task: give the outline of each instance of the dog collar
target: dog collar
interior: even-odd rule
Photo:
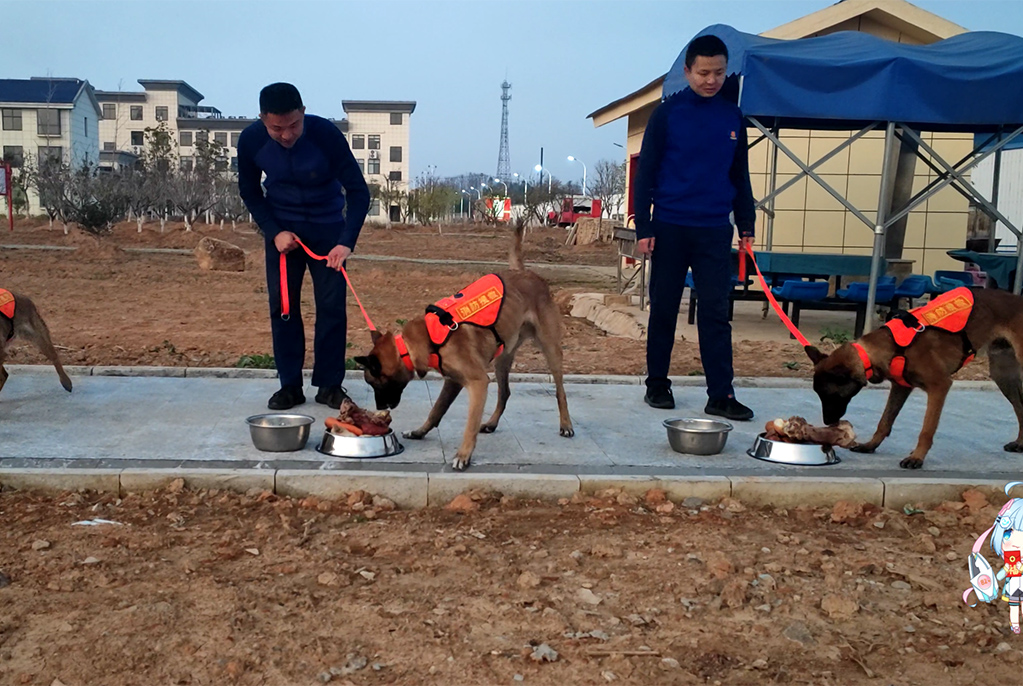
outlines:
[[[402,335],[396,335],[394,340],[401,359],[406,367],[410,372],[414,371],[414,366],[406,344],[405,343]]]
[[[855,342],[851,344],[858,354],[862,362],[864,369],[866,378],[868,381],[872,379],[874,373],[872,367],[869,357],[862,345]]]

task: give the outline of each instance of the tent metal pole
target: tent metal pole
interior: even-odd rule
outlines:
[[[995,153],[994,162],[991,200],[991,204],[997,209],[998,204],[1002,157],[1002,150],[1000,149]],[[996,246],[996,237],[998,221],[994,220],[992,224],[988,242],[989,252],[995,252]]]
[[[773,239],[775,212],[775,193],[777,184],[778,146],[772,143],[768,198],[767,206],[766,241],[766,248],[769,252],[773,247]],[[776,123],[772,130],[773,134],[777,138],[779,134],[779,130]]]
[[[889,187],[889,181],[892,175],[895,122],[888,122],[886,127],[883,162],[881,178],[876,222],[874,226],[874,239],[866,309],[866,319],[865,332],[874,330],[876,316],[875,312],[877,284],[880,276],[881,256],[885,243],[885,219],[889,210],[888,205],[890,201]]]
[[[1016,268],[1013,287],[1013,293],[1017,295],[1021,295],[1021,288],[1023,288],[1023,238],[1017,238],[1017,253]]]

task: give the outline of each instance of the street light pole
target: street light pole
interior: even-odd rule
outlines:
[[[495,178],[492,180],[496,183],[501,183],[504,187],[505,196],[509,195],[508,194],[508,189],[507,184],[500,179],[499,178]]]
[[[536,172],[540,173],[541,183],[542,181],[542,173],[545,172],[548,174],[548,194],[551,195],[552,181],[552,176],[549,170],[538,164],[533,168]]]
[[[570,161],[575,161],[580,163],[583,167],[582,193],[585,197],[586,193],[586,165],[580,160],[571,155],[566,158]]]
[[[460,217],[463,221],[465,220],[464,211],[464,195],[470,195],[471,200],[471,195],[464,189],[460,189]],[[471,211],[471,204],[470,209]]]

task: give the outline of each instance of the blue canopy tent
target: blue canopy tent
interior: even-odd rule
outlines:
[[[1018,235],[1022,233],[973,187],[964,174],[989,155],[1023,142],[1023,38],[995,32],[970,32],[925,46],[899,44],[864,33],[848,31],[798,40],[777,40],[739,32],[728,25],[709,25],[696,36],[711,34],[723,39],[729,51],[729,75],[723,92],[737,102],[745,116],[763,135],[752,144],[766,139],[789,158],[803,171],[776,189],[773,163],[770,192],[757,205],[767,213],[770,227],[774,197],[808,175],[875,233],[867,316],[872,316],[886,229],[944,187],[952,186]],[[871,220],[813,170],[873,129],[885,129],[885,150],[877,217]],[[890,208],[897,158],[896,139],[915,147],[919,158],[936,172],[936,178],[899,208]],[[781,128],[854,130],[853,135],[814,163],[804,162],[779,140],[778,132]],[[976,142],[973,153],[950,165],[920,137],[920,131],[975,133]],[[686,88],[683,50],[664,79],[663,94],[665,98]],[[1020,240],[1014,292],[1019,293],[1023,276],[1023,244]]]

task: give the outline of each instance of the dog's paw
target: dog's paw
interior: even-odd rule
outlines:
[[[904,469],[920,469],[923,465],[923,459],[912,457],[907,457],[900,462],[899,466]]]
[[[860,453],[874,453],[877,447],[869,444],[864,444],[856,443],[849,447],[849,451]]]
[[[567,427],[561,427],[559,431],[560,435],[564,437],[570,438],[574,436],[574,429],[571,425]]]
[[[482,424],[480,427],[479,433],[484,434],[488,434],[496,432],[497,424],[487,424]]]
[[[456,454],[452,462],[452,468],[457,471],[463,471],[469,467],[471,459],[471,455],[467,456],[463,456]]]
[[[425,436],[425,432],[422,432],[418,430],[408,431],[402,432],[402,437],[407,439],[414,440],[421,440]]]
[[[1013,441],[1004,445],[1003,449],[1007,452],[1017,452],[1015,453],[1023,452],[1023,444],[1017,441]]]

